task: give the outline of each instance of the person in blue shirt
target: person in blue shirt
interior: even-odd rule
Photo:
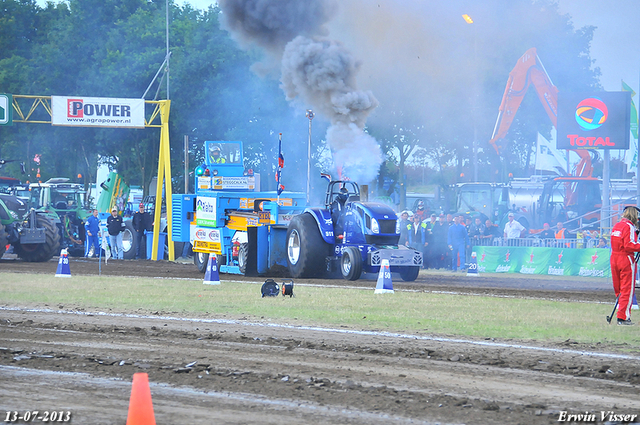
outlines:
[[[94,257],[98,257],[100,252],[99,241],[98,237],[99,231],[99,227],[98,210],[94,208],[92,215],[88,217],[85,223],[85,227],[87,238],[87,243],[86,248],[85,257],[89,257],[89,253],[93,244],[94,250]]]
[[[467,246],[469,246],[469,239],[467,230],[464,224],[461,223],[462,219],[461,215],[454,216],[454,223],[449,227],[447,240],[449,248],[452,252],[452,271],[457,271],[458,255],[460,260],[460,269],[464,271],[466,259],[465,251]]]

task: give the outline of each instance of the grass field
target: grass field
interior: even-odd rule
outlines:
[[[85,277],[58,278],[42,275],[0,273],[0,302],[6,305],[46,306],[50,308],[80,308],[99,311],[160,312],[166,314],[205,315],[230,318],[262,319],[299,325],[340,326],[356,329],[433,334],[450,336],[529,340],[556,342],[567,340],[592,344],[599,343],[625,350],[640,348],[640,326],[624,327],[606,324],[605,316],[611,313],[611,305],[510,298],[501,298],[397,291],[392,294],[374,294],[373,290],[317,287],[298,285],[294,288],[295,298],[284,297],[261,298],[260,285],[248,283],[222,281],[222,285],[203,285],[202,281],[141,278]]]

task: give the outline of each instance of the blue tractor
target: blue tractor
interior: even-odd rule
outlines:
[[[319,277],[325,273],[339,271],[343,278],[356,281],[363,273],[378,273],[383,260],[388,260],[391,272],[398,272],[404,281],[414,281],[417,277],[423,261],[422,252],[398,245],[399,237],[396,228],[397,215],[387,204],[360,201],[360,188],[354,181],[330,181],[327,189],[324,208],[306,208],[303,213],[293,217],[288,226],[286,238],[286,252],[288,267],[292,277]]]

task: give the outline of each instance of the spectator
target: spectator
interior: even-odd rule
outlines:
[[[523,237],[526,229],[518,221],[514,220],[514,214],[510,212],[508,215],[508,221],[505,225],[504,232],[504,239],[514,239]]]
[[[448,231],[449,227],[446,222],[444,214],[441,214],[437,223],[432,230],[432,238],[434,242],[431,251],[431,263],[436,268],[447,268],[448,266],[449,251],[447,245]]]
[[[543,239],[554,239],[555,237],[555,233],[550,229],[550,225],[548,223],[544,223],[543,226],[543,230],[539,233],[539,237]]]
[[[431,234],[433,229],[437,224],[437,218],[436,214],[432,213],[430,216],[430,220],[426,222],[426,228]]]
[[[492,220],[487,219],[485,223],[486,230],[485,233],[485,239],[487,240],[486,245],[492,245],[494,240],[501,237],[502,236],[500,231],[497,225],[495,225],[490,221]]]
[[[407,245],[408,241],[408,230],[407,232],[408,227],[411,223],[409,220],[409,216],[408,211],[403,211],[400,216],[400,220],[398,221],[397,228],[397,232],[401,235],[398,243],[400,245]]]
[[[556,231],[555,236],[556,240],[562,240],[569,239],[571,238],[570,234],[571,232],[567,229],[564,227],[562,222],[558,222],[556,227]],[[563,244],[567,247],[571,247],[571,241],[567,241]],[[558,246],[562,247],[562,242],[558,242]]]
[[[426,225],[423,225],[418,215],[414,214],[412,217],[412,223],[408,225],[408,245],[414,249],[422,252],[424,247],[426,243],[425,236]]]
[[[181,257],[188,260],[192,259],[192,246],[190,242],[186,242],[185,244],[184,242],[183,251]]]
[[[448,229],[448,234],[447,241],[449,248],[452,252],[452,271],[456,272],[459,259],[460,265],[460,270],[465,270],[466,254],[466,248],[469,244],[468,234],[466,228],[462,223],[462,215],[457,215],[454,220],[454,224]]]
[[[539,238],[543,240],[543,243],[542,241],[543,246],[553,246],[553,241],[550,240],[555,239],[555,234],[548,223],[544,223],[543,226],[543,230],[538,234]]]
[[[124,255],[122,233],[124,229],[124,223],[121,216],[118,215],[118,208],[114,206],[111,211],[111,215],[107,219],[107,228],[109,235],[109,242],[112,254],[112,258],[122,260]]]
[[[473,224],[469,228],[469,236],[472,245],[483,245],[486,240],[485,235],[487,229],[485,225],[481,221],[481,217],[476,217]]]
[[[453,214],[447,214],[446,218],[447,224],[448,228],[449,227],[454,224]]]
[[[430,220],[424,223],[425,229],[425,248],[423,251],[423,268],[434,268],[433,256],[433,252],[434,238],[433,231],[434,227],[438,224],[435,213],[430,215]]]
[[[425,205],[423,200],[420,200],[417,205],[417,208],[413,215],[418,215],[420,219],[420,221],[427,219],[427,212],[425,209]]]
[[[85,255],[88,259],[92,245],[94,248],[93,258],[98,257],[100,253],[99,238],[98,240],[99,232],[99,227],[98,210],[94,209],[91,216],[88,217],[85,223],[85,228],[87,236],[87,243]]]
[[[146,237],[145,232],[152,230],[153,221],[151,215],[145,211],[143,203],[139,203],[139,210],[133,216],[132,221],[132,225],[135,231],[136,247],[136,259],[146,259]]]
[[[597,248],[601,248],[601,249],[605,248],[609,248],[607,241],[604,237],[600,237],[598,243]]]
[[[585,247],[588,248],[592,248],[596,247],[599,241],[599,234],[597,230],[589,231],[590,230],[586,230],[583,232],[583,236],[585,241]]]

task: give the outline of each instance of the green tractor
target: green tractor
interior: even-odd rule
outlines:
[[[52,178],[43,183],[33,183],[29,185],[30,195],[30,207],[47,216],[57,225],[60,241],[60,247],[67,249],[69,256],[84,256],[84,244],[86,237],[85,233],[84,222],[89,215],[89,210],[85,205],[85,191],[82,185],[70,182],[68,178]]]
[[[43,213],[37,212],[33,209],[28,210],[28,203],[16,196],[5,194],[0,194],[0,257],[4,255],[7,245],[12,245],[15,254],[24,261],[33,262],[42,262],[50,260],[53,256],[60,254],[60,237],[54,220]]]

